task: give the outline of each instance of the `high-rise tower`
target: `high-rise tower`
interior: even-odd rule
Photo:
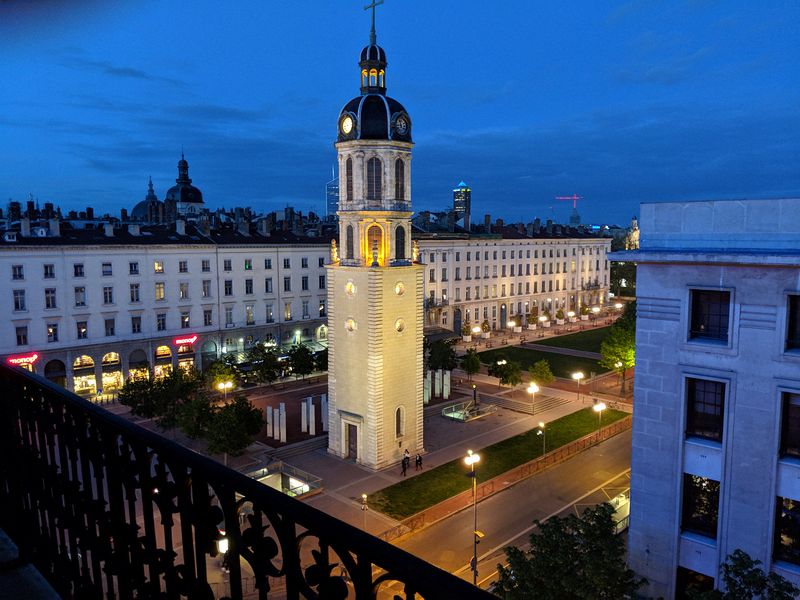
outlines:
[[[375,41],[374,12],[370,43],[362,51],[359,59],[361,94],[347,103],[340,112],[336,146],[339,164],[339,249],[332,251],[332,264],[328,267],[329,381],[329,452],[376,469],[400,460],[406,448],[412,454],[423,450],[422,352],[423,338],[423,270],[411,242],[411,119],[402,105],[386,95],[386,52]]]
[[[471,190],[463,180],[462,180],[453,191],[453,209],[456,216],[456,220],[463,220],[463,226],[468,232],[470,229],[471,195]]]

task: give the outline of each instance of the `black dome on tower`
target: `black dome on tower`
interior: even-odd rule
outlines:
[[[176,185],[170,188],[167,192],[165,197],[165,201],[169,201],[187,203],[203,203],[202,192],[196,187],[191,185],[192,181],[189,177],[188,170],[189,166],[182,153],[181,158],[178,163],[178,177],[176,180]]]
[[[377,45],[374,27],[370,34],[370,43],[362,49],[359,60],[360,74],[360,87],[361,95],[349,101],[340,112],[338,123],[338,142],[363,139],[384,140],[393,140],[412,142],[411,131],[411,119],[402,104],[386,95],[386,69],[388,64],[385,50]]]

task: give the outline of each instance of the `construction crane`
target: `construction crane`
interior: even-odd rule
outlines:
[[[577,201],[585,198],[576,194],[571,195],[573,196],[558,196],[554,198],[562,201],[573,201],[573,209],[577,210]]]

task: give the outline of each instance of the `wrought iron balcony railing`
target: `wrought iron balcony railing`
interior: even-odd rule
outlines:
[[[94,405],[40,377],[14,367],[0,366],[0,457],[0,524],[19,547],[21,560],[28,560],[47,578],[62,597],[86,599],[214,599],[208,576],[217,565],[222,530],[228,543],[229,597],[243,599],[243,582],[254,585],[258,598],[361,599],[383,598],[478,599],[492,596],[416,557],[324,513]]]

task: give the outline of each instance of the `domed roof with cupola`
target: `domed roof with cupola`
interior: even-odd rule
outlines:
[[[360,96],[354,98],[344,105],[338,118],[338,143],[353,140],[394,140],[412,143],[411,130],[411,119],[402,104],[386,95],[386,74],[387,62],[385,50],[377,45],[373,10],[373,18],[369,44],[362,49],[359,60],[360,74]]]
[[[182,152],[181,158],[178,163],[178,177],[176,180],[176,185],[170,188],[167,192],[165,197],[165,201],[169,201],[187,203],[203,203],[202,192],[196,187],[192,185],[192,181],[189,177],[188,171],[189,167]]]

